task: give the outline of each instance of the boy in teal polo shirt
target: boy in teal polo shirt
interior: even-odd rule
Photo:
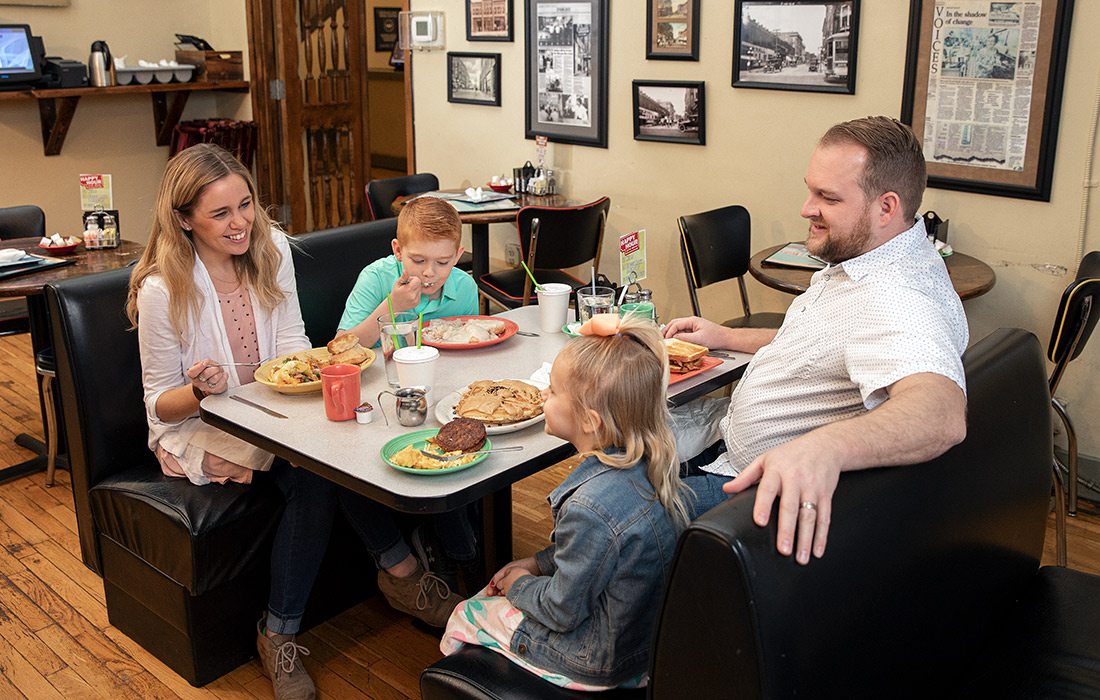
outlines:
[[[376,261],[364,268],[348,298],[339,326],[339,333],[350,332],[356,335],[363,346],[372,347],[379,339],[378,319],[388,317],[390,312],[387,293],[391,299],[394,311],[410,311],[423,314],[425,320],[449,316],[478,314],[478,298],[476,284],[468,273],[453,268],[463,250],[461,246],[461,224],[457,211],[445,201],[432,197],[421,197],[409,201],[398,216],[397,237],[392,243],[393,255]]]

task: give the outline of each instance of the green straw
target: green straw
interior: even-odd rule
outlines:
[[[403,336],[398,332],[396,319],[393,305],[391,295],[387,293],[387,301],[391,318],[391,324],[393,328],[393,333],[392,338],[394,349],[405,347]]]
[[[422,338],[423,316],[423,312],[420,312],[418,318],[417,341],[417,347],[419,350],[422,346]]]
[[[536,281],[531,271],[521,259],[521,265],[526,272],[529,277],[537,290],[544,291],[543,287]]]

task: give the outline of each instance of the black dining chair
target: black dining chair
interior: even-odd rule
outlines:
[[[748,271],[751,254],[751,218],[746,208],[737,204],[709,211],[679,217],[680,248],[694,315],[702,317],[697,294],[697,289],[726,280],[737,279],[744,315],[723,322],[723,326],[750,328],[778,328],[782,323],[785,314],[770,312],[753,313],[750,308],[744,277]]]
[[[437,177],[430,173],[417,173],[410,175],[392,178],[373,180],[366,185],[365,191],[372,220],[391,218],[395,216],[392,210],[392,204],[397,197],[439,190],[439,182]],[[472,254],[466,250],[455,266],[467,272],[472,271]]]
[[[8,240],[22,238],[34,239],[36,244],[37,240],[45,236],[45,215],[41,208],[33,204],[0,208],[0,240]],[[0,336],[28,332],[30,328],[26,302],[21,298],[0,300]]]
[[[1075,279],[1063,292],[1054,321],[1048,351],[1048,359],[1055,364],[1048,381],[1053,406],[1065,429],[1067,441],[1066,465],[1054,455],[1055,478],[1058,500],[1056,512],[1057,557],[1059,566],[1066,566],[1066,542],[1065,513],[1075,517],[1077,504],[1078,452],[1076,431],[1063,402],[1054,395],[1069,363],[1080,355],[1100,316],[1100,309],[1095,308],[1097,295],[1100,290],[1100,251],[1092,251],[1082,259]],[[1065,473],[1065,487],[1061,480]]]
[[[517,214],[516,220],[521,256],[540,283],[564,283],[575,289],[585,283],[565,270],[590,262],[598,269],[603,235],[610,206],[610,198],[604,197],[591,203],[575,207],[523,207]],[[507,309],[526,306],[534,296],[533,284],[521,267],[482,274],[475,280],[481,295]]]

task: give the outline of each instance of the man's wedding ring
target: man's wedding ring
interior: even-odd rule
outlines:
[[[212,388],[216,386],[216,382],[210,381],[206,381],[207,386],[210,388]]]
[[[804,501],[800,503],[800,508],[809,510],[810,511],[816,511],[816,504],[808,501]]]

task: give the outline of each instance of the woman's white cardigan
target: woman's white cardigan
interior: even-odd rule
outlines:
[[[138,331],[150,449],[155,451],[158,444],[176,458],[192,483],[201,485],[209,482],[201,469],[204,453],[209,452],[251,469],[266,470],[271,466],[272,455],[203,422],[196,413],[178,422],[164,422],[156,414],[156,403],[162,392],[191,383],[183,372],[199,361],[209,358],[219,362],[234,362],[216,292],[205,267],[196,254],[192,277],[200,297],[198,320],[182,340],[170,320],[168,290],[161,276],[149,276],[138,292]],[[310,348],[300,310],[290,249],[286,235],[274,228],[271,235],[282,257],[278,272],[278,284],[286,296],[281,304],[269,311],[251,298],[261,360]],[[230,389],[240,385],[236,371],[227,371]]]

